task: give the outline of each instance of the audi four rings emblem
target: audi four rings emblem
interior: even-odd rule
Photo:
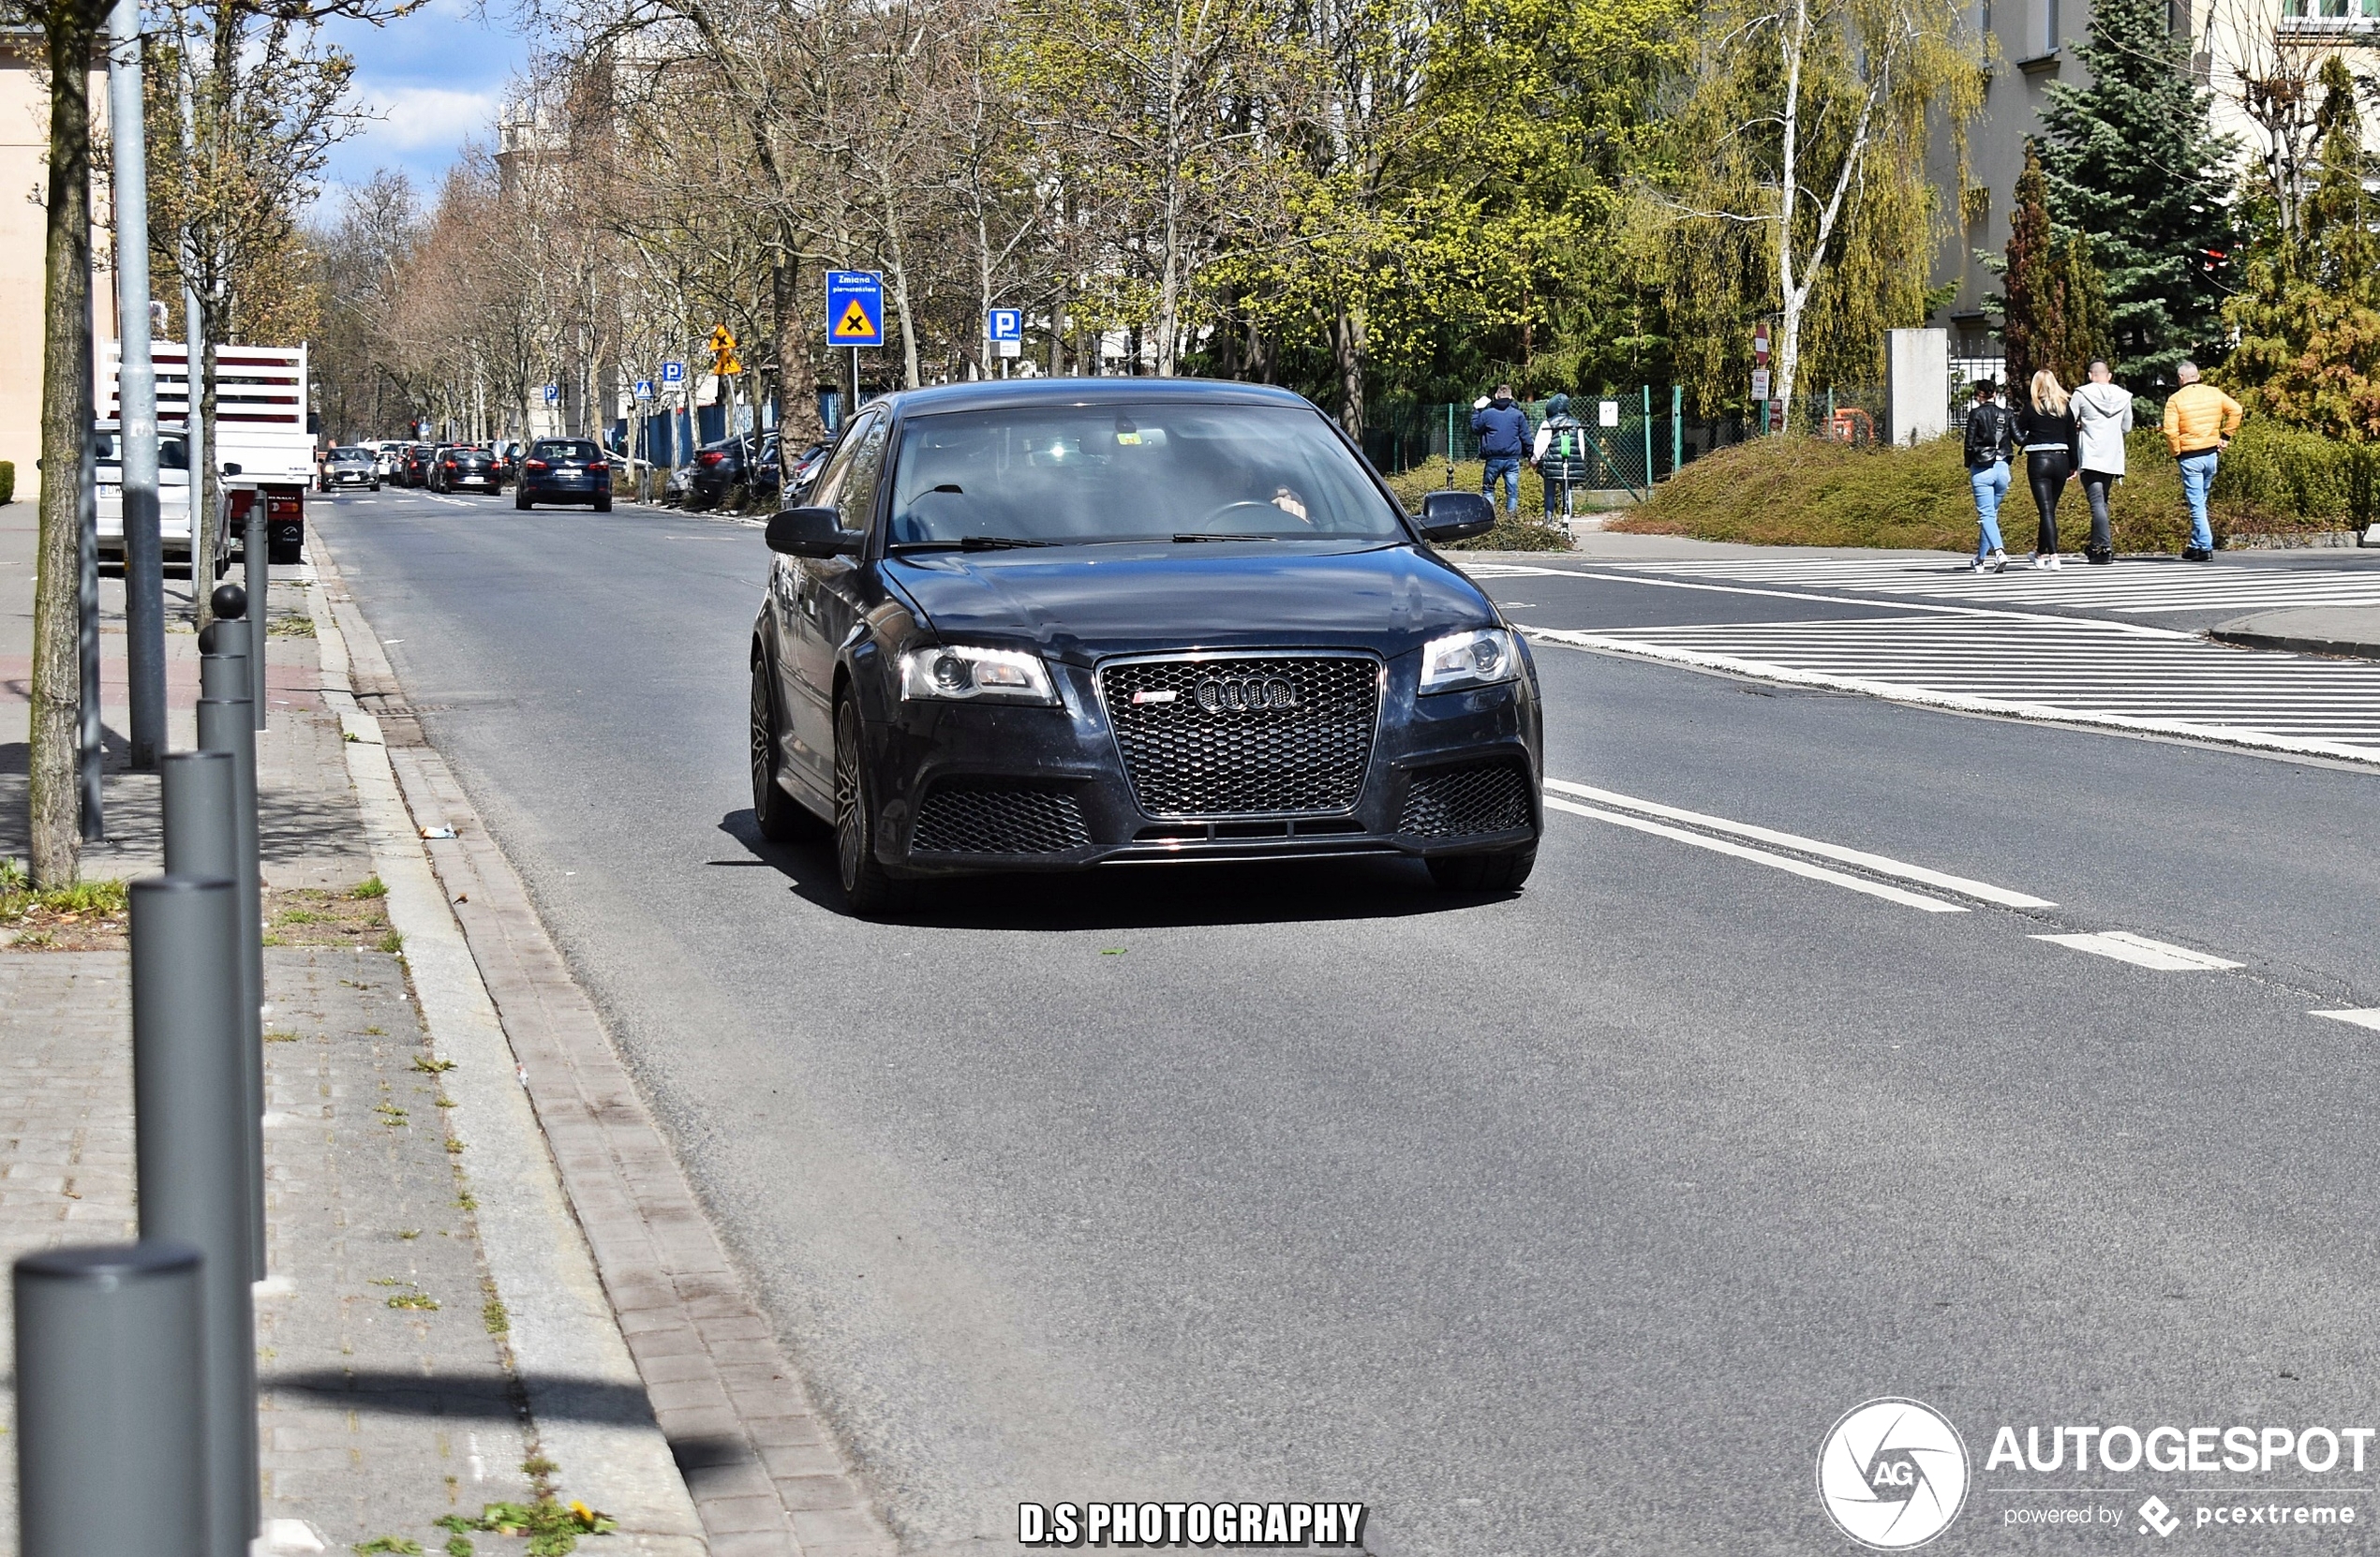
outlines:
[[[1284,676],[1207,679],[1197,684],[1193,696],[1197,704],[1206,713],[1292,708],[1298,702],[1294,684]]]

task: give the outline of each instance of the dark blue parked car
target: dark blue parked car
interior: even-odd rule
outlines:
[[[810,497],[767,524],[772,572],[751,643],[751,780],[758,828],[771,839],[832,828],[846,897],[859,913],[898,912],[922,876],[1183,860],[1288,859],[1366,854],[1417,857],[1450,890],[1511,890],[1529,875],[1540,833],[1540,722],[1533,663],[1491,601],[1430,544],[1485,531],[1495,516],[1477,493],[1437,493],[1412,517],[1331,421],[1298,395],[1242,384],[1137,379],[973,383],[893,394],[854,416]]]

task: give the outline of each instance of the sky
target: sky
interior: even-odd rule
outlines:
[[[346,21],[332,22],[326,36],[356,58],[357,98],[375,115],[360,135],[331,149],[321,211],[335,214],[341,189],[364,183],[381,168],[402,169],[427,200],[469,139],[485,141],[507,83],[526,60],[525,40],[504,13],[470,0],[431,0],[422,8],[379,29]]]

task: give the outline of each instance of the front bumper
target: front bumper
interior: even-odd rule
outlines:
[[[1388,676],[1369,763],[1355,804],[1340,811],[1201,817],[1157,816],[1143,808],[1088,668],[1051,664],[1066,705],[1059,708],[930,702],[896,703],[890,723],[867,727],[879,810],[880,861],[908,876],[1080,868],[1096,866],[1210,861],[1262,861],[1372,855],[1417,858],[1527,847],[1542,831],[1540,727],[1532,666],[1522,679],[1490,688],[1417,697],[1409,659]],[[1487,771],[1510,793],[1501,817],[1519,824],[1448,831],[1445,809],[1426,803],[1430,787]],[[1034,848],[1002,848],[1016,828],[951,826],[952,794],[1001,797],[1031,813]],[[984,815],[1004,808],[996,798],[984,802]],[[974,834],[952,849],[954,831]]]

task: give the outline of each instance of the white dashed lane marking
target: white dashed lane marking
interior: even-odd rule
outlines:
[[[2030,938],[2155,971],[2225,971],[2242,968],[2242,963],[2156,941],[2126,931],[2117,930],[2091,933],[2034,935]]]

